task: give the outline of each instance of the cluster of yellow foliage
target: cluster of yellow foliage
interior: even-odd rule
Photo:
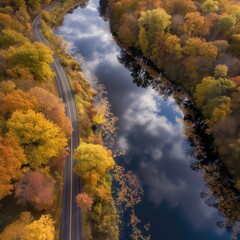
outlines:
[[[55,238],[55,231],[54,222],[50,215],[42,215],[39,220],[35,220],[29,212],[23,212],[18,220],[7,226],[4,230],[0,235],[0,240],[17,240],[15,239],[24,240],[54,240]]]

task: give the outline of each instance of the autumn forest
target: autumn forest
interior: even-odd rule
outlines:
[[[144,194],[144,184],[140,176],[118,160],[125,157],[125,150],[120,147],[119,140],[117,136],[118,118],[112,113],[111,102],[105,86],[96,76],[86,74],[77,55],[70,54],[69,45],[60,35],[55,34],[57,29],[63,22],[65,14],[79,7],[84,8],[90,3],[86,0],[1,0],[0,5],[0,189],[0,240],[52,240],[57,239],[68,240],[90,239],[99,240],[122,239],[125,230],[129,238],[147,240],[152,239],[149,233],[149,225],[142,222],[135,211],[136,205],[140,203]],[[101,0],[98,10],[104,21],[109,23],[112,38],[125,54],[133,58],[137,55],[148,62],[149,67],[160,73],[172,85],[181,89],[197,110],[203,120],[205,136],[211,140],[210,144],[221,165],[204,158],[189,164],[193,169],[199,171],[208,190],[198,194],[209,206],[217,208],[226,219],[221,228],[232,229],[233,223],[240,220],[240,204],[239,200],[240,182],[240,40],[240,3],[236,0]],[[186,129],[196,124],[187,122],[185,126],[185,139],[191,139]],[[203,156],[195,146],[198,145],[193,141],[193,156]],[[82,227],[73,225],[75,213]],[[134,76],[134,67],[130,67],[126,60],[126,67],[133,71],[130,75]],[[201,136],[194,136],[195,141],[203,141]],[[227,177],[223,177],[219,172],[225,172]]]

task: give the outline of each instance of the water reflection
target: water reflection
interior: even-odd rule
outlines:
[[[119,49],[111,35],[108,24],[98,15],[98,0],[91,0],[85,9],[76,9],[73,13],[66,16],[63,25],[58,31],[69,42],[68,49],[71,54],[81,53],[85,60],[86,68],[94,73],[105,86],[108,91],[113,113],[119,117],[119,133],[117,141],[118,145],[127,152],[125,159],[128,168],[137,173],[145,190],[145,195],[143,201],[136,209],[143,222],[151,222],[151,235],[153,240],[177,240],[200,240],[231,239],[225,232],[216,226],[216,222],[225,222],[225,220],[212,205],[208,206],[205,202],[210,196],[204,193],[200,199],[200,193],[206,191],[205,184],[207,173],[202,179],[202,172],[193,172],[189,165],[193,160],[187,152],[190,147],[183,134],[183,114],[172,96],[173,90],[169,85],[160,85],[156,83],[156,79],[152,78],[125,52]],[[173,96],[179,95],[179,103],[184,103],[184,96],[176,91]],[[127,240],[129,233],[123,233],[122,239]],[[102,15],[106,14],[102,10]]]

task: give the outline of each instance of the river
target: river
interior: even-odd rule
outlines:
[[[184,115],[171,95],[167,98],[154,88],[149,84],[145,84],[150,77],[142,70],[136,73],[133,68],[137,64],[126,59],[123,53],[114,40],[109,29],[109,23],[99,16],[99,0],[90,0],[85,8],[78,8],[65,16],[62,26],[57,29],[57,33],[63,36],[68,43],[67,50],[72,55],[81,54],[84,59],[83,69],[86,76],[90,76],[89,72],[95,74],[101,83],[105,85],[111,105],[112,112],[119,118],[117,143],[120,148],[126,151],[124,159],[126,168],[133,171],[138,177],[144,190],[144,196],[142,202],[136,206],[136,213],[143,223],[151,223],[150,233],[153,240],[227,240],[232,238],[229,233],[217,227],[216,223],[224,220],[215,208],[208,206],[200,196],[200,193],[206,190],[205,184],[201,173],[193,171],[189,166],[193,160],[188,153],[191,148],[183,133],[184,126],[182,120]],[[121,239],[129,240],[129,229],[126,227],[121,230]],[[134,66],[126,68],[125,66]]]

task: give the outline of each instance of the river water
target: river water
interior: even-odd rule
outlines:
[[[126,168],[133,171],[138,177],[144,190],[143,200],[136,208],[136,213],[143,223],[151,223],[150,233],[153,240],[224,240],[231,239],[230,235],[224,230],[217,227],[216,223],[224,220],[216,209],[208,206],[200,196],[201,192],[206,189],[201,174],[192,170],[189,166],[193,160],[187,152],[191,148],[184,136],[183,131],[184,126],[181,120],[184,116],[180,109],[175,102],[172,96],[166,98],[157,91],[149,84],[145,84],[149,80],[144,71],[135,72],[133,67],[137,64],[129,61],[117,45],[111,34],[108,21],[104,21],[99,15],[98,9],[99,5],[98,0],[90,0],[85,8],[77,8],[71,13],[66,15],[62,26],[57,29],[57,33],[63,36],[68,43],[67,48],[71,55],[81,54],[84,59],[83,69],[88,77],[89,71],[97,76],[100,82],[105,85],[112,108],[112,112],[119,118],[118,124],[119,130],[117,140],[118,146],[127,152],[124,158]],[[128,240],[130,235],[129,230],[126,226],[121,232],[121,239]],[[130,66],[128,70],[125,66]]]

